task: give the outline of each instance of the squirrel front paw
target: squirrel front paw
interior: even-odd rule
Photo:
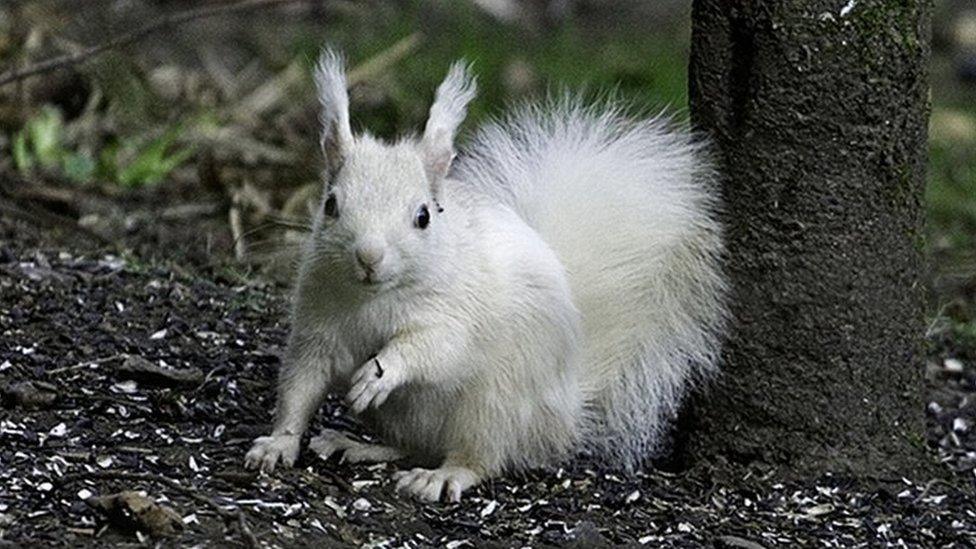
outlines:
[[[377,408],[386,401],[392,391],[404,383],[405,379],[404,367],[395,360],[387,358],[382,359],[375,357],[359,368],[351,380],[352,387],[347,395],[346,400],[354,413],[360,414],[369,407]]]
[[[298,457],[300,444],[300,437],[296,435],[286,435],[258,436],[245,457],[245,468],[250,469],[260,468],[263,472],[272,472],[279,461],[286,467],[291,467]]]

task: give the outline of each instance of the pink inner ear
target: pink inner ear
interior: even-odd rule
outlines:
[[[426,163],[426,168],[429,176],[433,179],[438,179],[443,177],[447,174],[451,161],[453,158],[453,153],[449,151],[428,155]]]
[[[422,145],[424,153],[424,163],[429,177],[433,180],[438,180],[446,175],[454,157],[454,153],[449,133],[442,129],[434,130],[433,135],[425,135],[423,141]]]
[[[323,120],[324,125],[320,141],[321,149],[324,157],[326,170],[330,177],[334,176],[338,171],[342,164],[345,156],[349,150],[352,144],[352,135],[348,128],[342,126],[342,120],[335,118]]]

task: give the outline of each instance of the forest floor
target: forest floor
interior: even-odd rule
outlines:
[[[243,456],[252,438],[268,432],[275,372],[287,329],[286,288],[223,268],[213,249],[228,249],[223,220],[179,202],[179,191],[160,187],[121,196],[80,195],[53,208],[51,199],[0,197],[0,352],[0,548],[25,546],[240,546],[580,546],[643,544],[659,547],[925,546],[970,547],[976,536],[974,472],[976,465],[976,352],[936,329],[931,339],[928,376],[928,441],[932,458],[942,462],[946,474],[936,479],[881,479],[868,483],[832,477],[787,482],[788,470],[750,470],[732,478],[702,467],[681,473],[645,472],[628,478],[579,463],[491,481],[467,493],[461,504],[420,504],[394,494],[391,479],[395,465],[364,466],[321,460],[305,450],[296,468],[267,475],[243,470]],[[64,222],[66,205],[95,201],[128,214],[114,245]],[[338,402],[329,401],[314,426],[359,431]]]
[[[324,11],[300,7],[248,14],[188,24],[84,64],[0,90],[0,548],[49,546],[447,546],[573,546],[644,544],[651,547],[972,547],[976,534],[976,288],[972,235],[976,233],[976,115],[973,86],[954,83],[949,55],[936,59],[931,172],[928,199],[932,251],[955,257],[932,262],[956,272],[935,277],[926,374],[927,441],[937,478],[854,480],[832,476],[792,482],[789,469],[747,469],[733,475],[704,465],[681,473],[650,471],[628,477],[607,473],[583,461],[488,482],[468,493],[460,504],[420,504],[393,493],[394,465],[366,466],[320,460],[305,449],[296,468],[263,475],[241,468],[250,440],[269,431],[274,379],[287,329],[287,288],[235,260],[230,213],[244,211],[243,234],[254,249],[288,247],[265,230],[301,211],[303,189],[318,189],[316,98],[306,72],[324,40],[343,45],[361,81],[352,98],[359,124],[387,137],[421,126],[431,91],[456,57],[476,61],[482,93],[471,107],[471,124],[500,111],[504,102],[541,93],[553,82],[575,89],[613,89],[649,108],[687,105],[688,18],[668,12],[680,2],[636,2],[651,11],[632,16],[617,4],[586,25],[566,24],[545,32],[496,23],[460,2],[321,2]],[[0,65],[11,67],[69,52],[135,27],[167,10],[200,3],[93,0],[81,16],[74,1],[0,3]],[[313,425],[362,432],[338,401],[329,401]]]

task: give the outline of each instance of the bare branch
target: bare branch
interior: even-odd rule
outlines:
[[[45,60],[18,70],[10,70],[0,75],[0,86],[49,72],[85,61],[106,51],[132,43],[160,30],[189,21],[240,11],[271,7],[308,0],[243,0],[236,3],[187,10],[165,16],[107,41],[75,53],[62,55]]]

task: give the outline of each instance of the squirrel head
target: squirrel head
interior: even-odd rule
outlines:
[[[343,58],[332,50],[326,50],[319,61],[315,76],[322,112],[321,146],[326,164],[323,196],[314,219],[311,245],[316,269],[327,272],[332,281],[375,290],[424,279],[425,271],[437,269],[451,233],[442,225],[444,208],[448,208],[440,191],[455,155],[453,143],[456,131],[465,116],[467,105],[475,95],[475,82],[464,62],[456,62],[438,88],[422,137],[402,139],[395,143],[384,143],[368,135],[353,136],[349,120],[349,102]]]

